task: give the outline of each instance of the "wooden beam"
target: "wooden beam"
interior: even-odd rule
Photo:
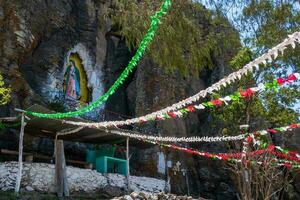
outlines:
[[[16,179],[15,192],[19,192],[20,190],[21,181],[22,175],[23,164],[22,160],[23,156],[23,145],[24,131],[26,124],[25,120],[25,116],[23,112],[21,119],[21,127],[20,131],[19,142],[18,163],[18,170]]]
[[[17,151],[10,150],[6,149],[2,149],[0,150],[1,154],[15,155],[19,155],[19,152]],[[28,156],[26,155],[31,155],[33,154],[22,152],[24,153],[22,154]]]
[[[130,170],[129,165],[130,167],[129,162],[129,137],[127,137],[126,140],[126,159],[127,163],[126,161],[127,167],[127,177],[126,175],[127,179],[127,183],[128,191],[130,192],[131,187],[130,186]]]
[[[52,157],[40,154],[24,152],[23,153],[24,156],[28,156],[32,155],[35,158],[47,160],[52,160]],[[15,151],[6,149],[2,149],[0,150],[1,154],[14,155],[18,155],[18,151]],[[75,164],[86,165],[90,163],[88,163],[83,161],[71,160],[66,159],[67,164],[68,163]]]
[[[69,190],[67,180],[66,167],[66,163],[65,159],[63,141],[61,140],[55,140],[55,172],[56,188],[57,194],[59,198],[66,196],[69,196]]]
[[[85,128],[83,127],[78,127],[76,128],[70,128],[64,129],[58,132],[57,133],[58,136],[67,135],[68,135],[72,134],[77,133],[83,129]]]
[[[19,117],[2,117],[4,118],[0,118],[0,121],[3,122],[3,121],[8,122],[12,122],[16,121]]]
[[[13,109],[17,112],[21,112],[22,114],[26,113],[26,111],[22,109],[17,108]]]

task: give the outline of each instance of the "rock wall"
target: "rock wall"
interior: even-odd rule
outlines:
[[[98,1],[74,1],[70,0],[56,1],[5,1],[0,1],[0,23],[3,29],[0,34],[1,68],[1,72],[5,74],[6,81],[11,84],[12,92],[12,102],[5,110],[1,107],[2,113],[13,113],[12,107],[20,107],[25,108],[36,102],[47,105],[60,100],[63,89],[63,84],[65,67],[70,53],[74,52],[78,53],[81,58],[89,81],[87,85],[90,91],[91,101],[95,100],[102,95],[104,88],[102,70],[103,69],[106,55],[106,44],[105,33],[109,31],[108,21],[101,19],[105,5]],[[88,116],[94,120],[100,116]],[[91,114],[99,113],[101,109]]]
[[[123,175],[115,174],[102,174],[95,171],[96,170],[83,169],[72,167],[67,167],[67,179],[70,191],[71,194],[78,193],[86,193],[91,195],[96,193],[101,194],[107,197],[113,197],[122,195],[127,193],[127,186],[125,177]],[[55,165],[38,163],[25,163],[23,169],[21,186],[21,190],[32,191],[46,193],[50,192],[54,194],[55,190],[54,178],[55,170]],[[130,176],[130,185],[132,190],[138,192],[143,192],[156,193],[163,192],[166,186],[165,181],[157,179],[144,177]],[[8,162],[4,163],[0,163],[0,190],[13,190],[15,186],[15,182],[18,166],[16,162]]]
[[[224,163],[205,159],[183,153],[171,151],[164,149],[160,150],[158,146],[153,148],[134,152],[132,159],[140,161],[132,164],[132,168],[138,175],[143,174],[152,177],[161,177],[170,182],[171,192],[182,195],[187,194],[215,199],[234,199],[236,198],[234,189],[227,172],[222,168]],[[128,86],[126,92],[127,99],[132,114],[138,116],[160,109],[187,97],[209,86],[211,80],[217,77],[203,71],[202,75],[207,74],[205,80],[197,76],[184,77],[177,72],[171,73],[166,73],[150,59],[144,58],[140,64],[136,72],[133,80]],[[152,134],[166,136],[176,136],[180,137],[193,136],[217,135],[219,133],[209,128],[209,115],[204,112],[198,112],[190,114],[183,118],[169,120],[158,122],[150,122],[145,125],[135,125],[133,128],[147,134]],[[225,144],[220,143],[214,145],[202,143],[192,147],[200,149],[202,151],[213,151],[226,152]],[[165,173],[161,173],[157,165],[159,161],[159,151],[164,154],[166,164]]]
[[[127,47],[124,38],[111,34],[111,25],[110,20],[104,17],[110,1],[84,0],[80,1],[70,0],[34,1],[0,0],[0,24],[3,28],[0,32],[0,71],[4,73],[5,81],[11,85],[12,91],[12,101],[6,107],[0,107],[0,116],[15,116],[14,107],[26,108],[35,103],[46,105],[51,109],[55,109],[53,103],[60,99],[59,95],[62,90],[62,81],[68,55],[76,50],[81,55],[88,79],[88,86],[91,92],[92,100],[94,100],[113,83],[127,64],[134,52],[130,51]],[[104,108],[123,115],[105,115],[105,119],[118,119],[127,116],[139,116],[164,107],[198,92],[223,76],[227,69],[225,61],[219,58],[214,60],[215,69],[203,70],[199,75],[192,72],[190,77],[184,77],[179,72],[167,73],[146,55],[139,64],[136,70],[119,90],[109,99]],[[230,180],[225,171],[221,170],[222,163],[191,156],[180,153],[163,150],[158,147],[144,149],[132,148],[131,173],[135,175],[159,177],[169,182],[171,191],[177,194],[188,194],[217,199],[235,199],[235,193]],[[148,133],[165,136],[213,135],[218,133],[209,129],[209,115],[204,112],[198,112],[188,116],[184,119],[168,120],[164,122],[152,122],[146,125],[138,125],[130,128]],[[207,144],[201,144],[201,150],[220,151],[225,151],[224,143],[214,147]],[[91,119],[102,119],[100,109],[86,116]],[[7,141],[17,145],[17,137],[11,137],[12,133],[7,133],[5,137]],[[202,26],[207,28],[206,22],[202,22]],[[41,143],[36,140],[31,143]],[[165,161],[165,168],[161,167]]]

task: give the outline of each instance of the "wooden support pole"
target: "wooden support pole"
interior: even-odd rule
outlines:
[[[18,170],[16,179],[15,192],[19,192],[20,190],[21,181],[22,175],[23,164],[22,160],[23,154],[23,145],[24,131],[26,124],[25,120],[25,116],[23,112],[21,119],[21,126],[19,138],[19,144],[18,161]]]
[[[66,167],[66,163],[65,159],[64,150],[63,140],[55,140],[55,175],[56,189],[58,197],[69,196],[69,190],[67,180]]]
[[[171,178],[170,180],[169,171],[168,163],[169,153],[168,151],[165,147],[163,150],[165,157],[165,186],[164,191],[165,193],[169,193],[171,191],[170,184]]]
[[[243,174],[242,178],[243,182],[243,186],[242,188],[243,192],[243,196],[245,200],[251,199],[252,194],[251,187],[251,177],[250,175],[251,171],[248,167],[248,157],[247,155],[249,151],[249,144],[247,140],[247,138],[246,137],[243,141],[242,146],[242,150],[241,165],[241,169]],[[241,132],[244,134],[245,134],[248,132],[249,126],[250,125],[240,125]]]
[[[126,161],[127,167],[127,177],[126,175],[127,179],[127,183],[128,191],[130,191],[130,170],[129,166],[130,168],[129,162],[130,158],[129,160],[129,137],[127,137],[126,140],[126,159],[127,163]]]

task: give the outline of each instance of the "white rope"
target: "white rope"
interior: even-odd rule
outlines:
[[[231,136],[211,137],[206,137],[208,136],[201,137],[197,136],[189,137],[167,137],[148,135],[135,133],[129,132],[124,131],[126,130],[106,130],[108,129],[104,130],[108,133],[114,134],[126,137],[142,140],[154,141],[159,142],[174,142],[172,143],[181,142],[185,142],[189,143],[196,142],[212,142],[231,141],[235,141],[244,139],[246,136],[246,134],[242,134],[237,136]]]
[[[283,54],[285,49],[290,45],[294,48],[296,47],[296,42],[300,44],[300,32],[295,32],[287,38],[281,43],[269,50],[269,51],[253,61],[249,63],[239,70],[228,75],[220,80],[216,83],[204,90],[202,90],[193,96],[174,104],[173,105],[152,113],[139,117],[131,119],[119,121],[110,121],[95,123],[87,123],[81,122],[65,121],[65,123],[80,126],[85,126],[106,127],[111,127],[116,126],[127,125],[141,122],[142,121],[147,121],[144,119],[153,118],[159,116],[172,111],[180,109],[212,93],[221,89],[222,86],[226,87],[225,86],[235,81],[248,73],[253,71],[253,69],[259,69],[259,65],[262,64],[266,65],[268,61],[273,61],[271,60],[276,59],[279,53]]]
[[[75,129],[73,128],[66,129],[59,132],[57,132],[57,136],[69,135],[72,134],[76,133],[82,130],[83,129],[85,128],[83,127],[79,127]]]
[[[214,137],[210,137],[206,136],[202,137],[197,136],[187,137],[166,137],[150,135],[142,134],[132,131],[128,131],[120,129],[117,130],[99,129],[104,131],[107,133],[109,133],[122,136],[146,141],[163,142],[170,142],[174,143],[181,142],[191,143],[198,142],[220,142],[233,141],[237,141],[245,139],[247,136],[254,137],[254,133],[248,133],[242,134],[235,136],[222,136],[218,137],[218,136]],[[294,128],[289,125],[290,126],[286,126],[277,128],[284,132],[295,129],[297,127],[294,127]],[[255,131],[256,134],[265,135],[269,134],[270,133],[266,130]]]

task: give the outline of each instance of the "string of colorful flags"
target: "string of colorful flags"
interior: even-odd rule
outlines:
[[[190,105],[201,98],[203,98],[212,93],[221,89],[221,87],[225,87],[228,84],[230,84],[236,80],[241,79],[242,76],[247,74],[255,69],[259,69],[259,65],[262,64],[266,65],[269,61],[273,61],[273,59],[276,59],[280,51],[283,55],[285,49],[290,45],[294,48],[296,47],[296,42],[300,44],[300,32],[295,32],[287,38],[281,43],[271,49],[266,53],[249,63],[239,70],[230,74],[211,86],[205,89],[200,91],[196,94],[190,97],[158,111],[153,112],[144,116],[126,120],[127,121],[109,121],[97,123],[81,123],[69,121],[65,123],[81,126],[88,126],[92,124],[98,127],[108,127],[117,126],[124,123],[126,124],[131,124],[138,123],[146,119],[154,119],[158,116],[162,116],[167,113],[186,107],[188,105]]]
[[[245,157],[249,158],[265,154],[269,154],[275,156],[278,165],[293,168],[300,168],[300,157],[299,153],[284,149],[278,146],[270,145],[262,141],[260,137],[269,134],[281,133],[298,128],[300,128],[300,123],[287,126],[248,133],[241,134],[236,136],[206,137],[193,136],[195,137],[166,137],[134,133],[123,130],[111,130],[105,129],[106,132],[130,138],[133,138],[165,147],[175,150],[191,154],[224,161],[237,162],[242,162]],[[300,43],[300,32],[296,32],[288,36],[284,41],[277,45],[261,56],[246,65],[237,71],[232,73],[205,89],[200,91],[194,95],[165,108],[137,118],[129,119],[122,121],[109,121],[97,123],[89,123],[66,121],[63,123],[84,127],[98,128],[115,127],[137,123],[143,123],[149,121],[157,121],[180,117],[186,114],[207,108],[226,105],[230,102],[251,97],[253,94],[266,89],[274,89],[284,84],[291,83],[299,79],[299,73],[290,74],[287,78],[279,78],[270,83],[261,84],[256,87],[249,88],[221,98],[213,99],[208,102],[192,105],[201,98],[203,98],[212,93],[219,90],[246,75],[256,69],[258,70],[261,65],[265,65],[277,58],[280,53],[283,54],[285,50],[288,46],[296,47],[296,43]],[[159,10],[151,18],[151,24],[145,36],[141,42],[135,54],[130,61],[125,69],[121,74],[113,85],[109,88],[107,92],[98,99],[89,105],[78,110],[69,112],[48,114],[29,111],[25,111],[25,115],[30,115],[42,118],[63,118],[81,115],[91,111],[103,104],[123,83],[136,66],[150,43],[153,39],[157,30],[162,17],[168,10],[171,5],[171,0],[165,0]],[[241,141],[245,144],[252,143],[264,148],[257,150],[248,152],[247,146],[244,145],[242,153],[218,153],[202,152],[190,148],[182,147],[172,144],[167,144],[163,142],[173,142],[171,143],[183,142],[190,143],[197,142]],[[0,129],[17,126],[18,125],[6,125],[0,122]],[[75,132],[68,132],[62,134],[72,134]]]
[[[210,94],[214,91],[217,91],[221,89],[221,87],[231,83],[252,71],[255,69],[259,69],[259,65],[262,64],[266,65],[270,61],[277,58],[280,52],[283,54],[285,49],[290,45],[294,48],[296,47],[296,42],[300,44],[300,32],[296,32],[288,36],[283,42],[282,42],[276,46],[271,49],[266,53],[249,63],[239,70],[228,75],[204,90],[199,91],[198,93],[173,105],[155,112],[149,114],[143,117],[146,118],[154,118],[155,116],[159,116],[172,111],[180,109]],[[129,74],[137,64],[140,59],[145,51],[146,48],[152,40],[158,27],[159,22],[161,17],[166,13],[171,4],[171,0],[165,0],[160,10],[155,15],[151,17],[151,24],[136,53],[131,60],[128,65],[122,73],[117,80],[105,94],[95,101],[89,105],[76,111],[67,112],[63,113],[55,113],[51,114],[45,113],[40,113],[29,111],[25,111],[26,114],[38,117],[45,118],[63,118],[81,115],[91,111],[103,104],[116,90],[124,81],[128,76]],[[135,118],[133,119],[127,120],[127,123],[137,123],[143,119],[139,118]],[[107,123],[115,123],[113,122],[102,122],[97,126],[107,127]]]
[[[280,148],[279,146],[269,145],[267,148],[253,151],[245,153],[248,159],[256,156],[266,154],[273,155],[277,158],[273,158],[278,165],[279,166],[285,166],[289,168],[300,169],[300,155],[299,153]],[[142,140],[145,142],[150,143],[174,150],[190,154],[212,159],[214,160],[218,160],[232,162],[236,163],[237,162],[241,162],[242,156],[243,158],[243,153],[219,153],[201,152],[197,150],[190,148],[182,147],[172,144],[166,144],[148,140]],[[259,164],[261,163],[257,162],[255,162]]]
[[[235,136],[220,136],[210,137],[206,136],[202,137],[197,136],[187,137],[179,137],[157,136],[144,134],[134,133],[124,130],[120,129],[116,130],[111,130],[105,129],[106,132],[112,134],[118,135],[134,139],[151,141],[158,142],[166,142],[179,143],[183,142],[187,143],[206,142],[210,143],[215,142],[220,142],[237,141],[242,140],[249,136],[253,135],[258,136],[258,135],[263,136],[268,134],[281,133],[289,131],[300,128],[300,123],[296,123],[290,125],[281,127],[263,130],[257,131],[255,131],[251,133],[246,133]]]
[[[189,113],[208,108],[217,107],[224,105],[228,105],[228,102],[240,101],[242,99],[248,98],[257,93],[264,90],[269,89],[275,89],[282,85],[292,83],[300,79],[300,73],[292,73],[288,77],[284,78],[281,77],[276,79],[271,82],[265,83],[266,84],[260,83],[257,87],[253,87],[246,89],[238,91],[230,95],[220,98],[213,99],[207,102],[195,105],[191,105],[179,110],[171,112],[164,113],[156,116],[152,118],[146,118],[146,116],[137,118],[140,120],[139,123],[144,123],[150,121],[160,121],[172,118],[176,118],[181,117]],[[65,123],[74,125],[83,126],[90,125],[98,127],[96,128],[103,127],[107,127],[118,126],[118,127],[135,123],[138,120],[124,120],[122,121],[116,121],[109,123],[110,122],[90,123],[82,123],[67,121]]]
[[[181,117],[189,113],[208,108],[216,107],[217,106],[228,105],[228,102],[237,101],[241,100],[242,99],[248,98],[257,93],[266,89],[275,89],[282,85],[292,83],[300,79],[300,74],[298,73],[292,73],[294,74],[290,74],[287,78],[283,78],[281,77],[274,80],[274,81],[263,84],[263,83],[260,84],[256,87],[254,87],[238,91],[233,94],[220,98],[210,100],[210,101],[196,105],[192,105],[185,108],[178,110],[180,111],[169,112],[151,119],[144,119],[140,121],[140,123],[144,123],[148,121],[159,121],[168,119],[173,118]],[[20,123],[12,124],[8,125],[1,122],[0,123],[0,131],[1,129],[17,127],[21,124]],[[121,124],[121,122],[117,124],[117,126],[128,125],[128,124],[125,119]],[[65,123],[69,123],[73,124],[73,122],[66,121],[68,122]],[[78,122],[75,124],[74,125],[78,124]]]
[[[89,105],[75,111],[60,113],[53,113],[53,114],[33,112],[31,111],[24,111],[28,115],[44,118],[63,118],[76,116],[84,114],[93,110],[103,104],[124,82],[128,75],[133,72],[133,70],[137,65],[150,43],[153,39],[163,16],[167,13],[168,10],[171,5],[171,0],[164,0],[164,2],[160,8],[160,10],[155,13],[151,18],[151,23],[149,28],[146,34],[142,40],[135,54],[132,58],[127,66],[112,86],[108,90],[108,91],[95,101]]]

